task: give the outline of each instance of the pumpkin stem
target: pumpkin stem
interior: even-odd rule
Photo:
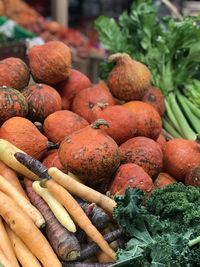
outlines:
[[[131,59],[132,60],[130,56],[126,53],[117,53],[110,55],[108,58],[108,62],[115,62],[121,59],[123,60],[124,59]]]
[[[103,119],[99,119],[97,120],[91,124],[91,128],[96,129],[100,129],[100,126],[104,126],[108,128],[109,128],[109,126],[108,122]]]
[[[107,103],[98,102],[96,105],[101,109],[103,110],[104,109],[108,106],[110,105]]]
[[[50,141],[49,142],[48,140],[47,145],[48,150],[54,149],[58,149],[59,147],[59,143],[54,143]]]
[[[43,126],[41,122],[36,121],[35,123],[34,121],[34,124],[42,134],[43,132]]]

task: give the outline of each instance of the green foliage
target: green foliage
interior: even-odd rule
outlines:
[[[129,240],[126,245],[125,249],[119,249],[117,252],[117,262],[113,267],[131,266],[142,267],[191,267],[200,266],[199,255],[200,244],[198,242],[194,247],[189,247],[189,240],[199,236],[200,230],[199,222],[200,216],[199,202],[200,200],[200,189],[192,186],[187,187],[180,183],[176,183],[165,188],[153,191],[149,198],[145,201],[143,192],[136,188],[132,189],[128,188],[124,195],[114,197],[117,203],[113,214]]]

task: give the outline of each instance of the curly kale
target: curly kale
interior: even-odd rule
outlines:
[[[191,267],[200,266],[200,257],[199,253],[200,239],[199,235],[200,231],[200,227],[198,224],[200,213],[199,205],[200,197],[200,192],[199,188],[193,187],[187,187],[180,183],[176,183],[165,188],[155,190],[145,202],[144,207],[144,194],[141,190],[128,188],[124,195],[114,197],[118,205],[114,210],[114,217],[121,226],[129,240],[126,245],[125,249],[119,249],[117,252],[117,263],[111,266],[127,267],[131,266],[140,267]]]

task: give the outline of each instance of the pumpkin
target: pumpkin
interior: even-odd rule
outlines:
[[[39,159],[45,151],[47,151],[49,145],[47,137],[44,136],[31,121],[26,118],[24,118],[16,116],[9,119],[4,122],[0,129],[0,138],[8,141],[31,156],[37,159]]]
[[[84,128],[74,132],[70,135],[66,136],[64,140],[61,143],[58,150],[59,158],[63,166],[76,175],[86,184],[99,190],[105,192],[108,184],[112,176],[119,166],[120,162],[120,153],[119,148],[114,140],[103,131],[103,130],[99,128],[103,126],[107,127],[108,125],[105,120],[98,120],[90,125]]]
[[[112,96],[106,84],[102,81],[99,82],[99,83],[92,86],[84,89],[75,95],[72,105],[72,110],[73,112],[78,114],[84,118],[89,122],[91,123],[93,119],[91,113],[91,109],[98,103],[106,103],[109,105],[114,105],[115,101]]]
[[[28,106],[27,102],[25,98],[19,91],[12,88],[9,88],[5,86],[1,87],[0,88],[0,125],[6,121],[8,119],[15,116],[19,116],[26,117],[26,116],[28,112]]]
[[[135,137],[130,139],[124,143],[120,146],[121,158],[121,163],[132,163],[136,164],[140,166],[149,174],[151,178],[155,178],[162,170],[163,166],[163,155],[162,150],[159,144],[153,140],[149,138],[143,137]]]
[[[46,166],[47,168],[54,167],[58,168],[60,170],[65,173],[68,173],[67,169],[63,167],[63,166],[60,161],[58,155],[58,149],[54,149],[49,151],[48,151],[45,156],[44,156],[42,160],[42,164]]]
[[[60,95],[61,95],[62,101],[62,109],[67,109],[71,108],[72,103],[74,98],[76,94],[82,90],[91,86],[92,85],[91,82],[87,76],[79,71],[74,69],[72,69],[69,77],[67,80],[60,83],[56,85],[56,88]]]
[[[67,110],[61,110],[53,113],[48,116],[44,121],[43,128],[45,136],[47,136],[49,140],[55,143],[57,143],[61,142],[64,138],[66,136],[76,131],[89,125],[89,124],[85,119],[80,116],[79,115]]]
[[[58,83],[65,80],[69,77],[71,69],[71,53],[70,49],[67,45],[60,41],[50,41],[46,43],[41,45],[36,45],[31,47],[28,52],[28,56],[31,73],[35,81],[38,82],[45,83],[51,85]]]
[[[28,85],[30,78],[30,71],[28,67],[25,63],[24,61],[23,61],[19,58],[10,57],[0,61],[0,86],[5,86],[10,87],[15,89],[20,90],[26,86]]]
[[[133,138],[136,133],[135,120],[134,116],[131,111],[130,111],[122,106],[118,105],[109,106],[109,105],[101,103],[97,103],[92,110],[91,113],[93,116],[94,120],[99,119],[101,118],[106,120],[108,122],[109,126],[108,128],[105,128],[105,132],[115,140],[118,145],[120,145],[126,141],[131,138]]]
[[[44,84],[37,84],[37,83],[28,86],[21,91],[25,98],[26,98],[28,105],[28,118],[33,121],[37,121],[41,122],[50,114],[58,110],[61,110],[61,98],[57,91],[52,87],[48,85]]]
[[[154,186],[153,182],[151,178],[143,169],[143,168],[135,164],[131,163],[125,163],[127,164],[123,164],[119,167],[109,188],[111,195],[115,195],[124,194],[127,187],[135,188],[133,187],[135,187],[147,193],[151,192]]]

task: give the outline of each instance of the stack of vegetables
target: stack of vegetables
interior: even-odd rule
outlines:
[[[165,96],[166,111],[163,120],[164,128],[174,137],[180,137],[193,140],[200,131],[199,123],[200,115],[199,109],[200,81],[200,48],[199,44],[200,36],[199,16],[191,17],[193,16],[184,17],[181,21],[171,17],[165,17],[159,18],[158,13],[158,8],[154,5],[152,0],[145,1],[143,0],[135,0],[129,11],[125,11],[119,18],[118,23],[112,18],[101,16],[96,21],[96,28],[99,34],[99,37],[104,47],[111,53],[123,52],[127,53],[134,59],[146,64],[150,70],[152,74],[151,80],[153,85],[159,88]],[[102,65],[102,78],[107,79],[108,72],[112,69],[113,65],[106,61]]]
[[[200,213],[198,208],[200,197],[199,185],[200,153],[199,140],[173,139],[167,141],[162,133],[162,118],[164,111],[164,98],[160,90],[151,85],[151,78],[153,74],[146,65],[133,59],[126,53],[116,53],[109,56],[108,61],[115,64],[109,74],[107,83],[101,80],[93,85],[87,76],[71,67],[71,52],[69,47],[62,42],[52,41],[41,45],[35,45],[27,51],[28,65],[18,58],[8,58],[0,61],[0,217],[0,233],[3,241],[0,246],[0,263],[4,266],[21,266],[25,267],[38,266],[51,267],[66,266],[133,266],[175,266],[198,266],[199,262],[198,256],[200,243],[198,222],[200,218]]]

